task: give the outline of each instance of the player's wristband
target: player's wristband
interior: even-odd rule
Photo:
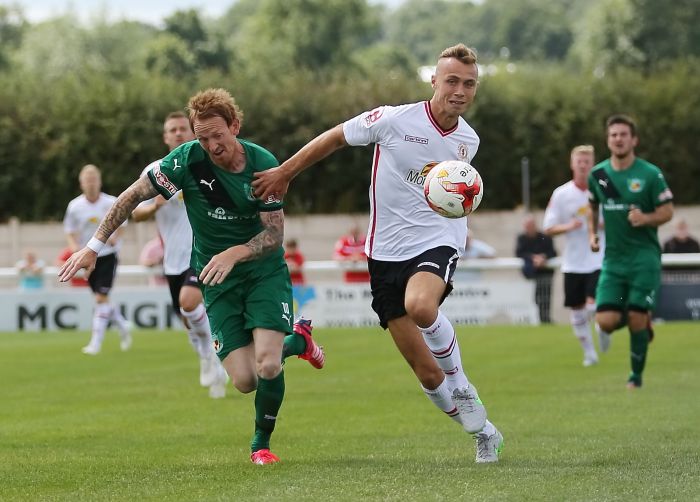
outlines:
[[[96,253],[96,254],[100,254],[99,253],[105,245],[105,243],[94,237],[92,237],[85,246],[90,249]]]

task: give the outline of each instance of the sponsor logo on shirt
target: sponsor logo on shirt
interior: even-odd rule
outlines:
[[[604,210],[611,211],[628,211],[629,207],[628,204],[622,203],[618,203],[613,199],[607,199],[603,206]]]
[[[673,195],[670,189],[667,188],[659,194],[658,199],[661,202],[665,202],[673,199]]]
[[[420,171],[416,170],[409,170],[406,176],[405,180],[410,183],[420,186],[424,186],[425,178],[432,168],[439,163],[437,162],[432,162],[425,165]]]
[[[367,113],[367,114],[364,118],[364,124],[366,128],[370,127],[382,117],[383,113],[383,108],[377,108]]]
[[[427,145],[430,141],[426,138],[409,135],[405,135],[404,140],[408,142],[412,142]]]
[[[156,183],[165,190],[173,196],[178,190],[172,182],[168,178],[160,169],[160,166],[157,166],[152,170]]]
[[[217,207],[214,211],[207,211],[207,215],[213,219],[230,221],[228,220],[250,220],[256,218],[258,214],[254,214],[249,216],[244,216],[228,214],[225,209],[221,207]]]

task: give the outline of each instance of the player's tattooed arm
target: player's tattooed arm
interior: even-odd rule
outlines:
[[[139,203],[154,197],[159,194],[147,176],[139,179],[124,191],[117,199],[102,221],[95,234],[96,238],[103,242],[107,242],[108,238],[112,235],[129,216]]]
[[[249,249],[250,254],[245,261],[253,260],[265,255],[281,247],[283,243],[284,233],[284,214],[282,209],[275,211],[261,212],[260,215],[264,230],[251,239],[245,246]]]

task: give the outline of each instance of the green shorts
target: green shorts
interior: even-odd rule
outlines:
[[[222,360],[232,351],[250,344],[253,340],[252,332],[255,327],[277,331],[285,334],[293,331],[293,300],[291,283],[287,266],[282,262],[280,267],[271,270],[267,267],[260,267],[267,270],[256,269],[248,270],[244,273],[235,273],[235,268],[223,284],[212,288],[203,285],[206,310],[210,321],[213,344],[218,357]]]
[[[622,269],[618,268],[612,269],[603,265],[596,290],[596,303],[599,310],[626,310],[649,311],[654,309],[660,285],[661,275],[661,264],[647,262],[643,265],[632,265]]]

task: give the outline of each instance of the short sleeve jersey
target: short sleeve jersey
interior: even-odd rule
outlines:
[[[590,195],[588,190],[578,188],[572,180],[555,189],[546,208],[542,225],[545,230],[556,225],[564,224],[576,219],[582,222],[582,226],[565,233],[566,244],[561,266],[562,273],[590,273],[601,268],[604,251],[604,236],[600,237],[600,252],[591,252],[588,234],[588,215],[590,211],[589,201]]]
[[[443,217],[431,210],[424,198],[423,187],[426,175],[435,164],[445,160],[462,160],[470,163],[476,152],[480,141],[475,131],[460,117],[457,124],[449,130],[442,129],[433,115],[428,101],[398,106],[383,106],[354,117],[343,124],[343,130],[346,141],[352,146],[375,144],[370,185],[370,215],[365,250],[370,259],[386,261],[403,261],[414,257],[430,249],[441,246],[450,246],[463,255],[466,238],[467,226],[465,219],[450,219]]]
[[[648,262],[659,263],[661,251],[656,227],[647,226],[633,227],[628,220],[628,214],[631,206],[636,206],[644,213],[653,212],[658,206],[673,201],[673,196],[660,169],[654,165],[637,157],[629,168],[619,171],[613,169],[609,158],[594,167],[588,179],[591,201],[600,205],[605,223],[606,247],[604,261],[604,267],[624,267],[628,264],[636,264]]]
[[[77,234],[79,245],[84,247],[88,242],[98,228],[102,220],[116,200],[116,197],[101,192],[96,202],[91,202],[82,194],[69,202],[63,221],[64,231],[67,234]],[[120,241],[115,247],[107,244],[98,252],[98,257],[105,256],[119,252]],[[127,225],[125,221],[122,226]]]
[[[192,232],[186,210],[182,191],[177,191],[155,214],[156,225],[163,242],[164,249],[163,268],[165,275],[179,275],[190,267],[190,261],[192,245]],[[141,176],[147,176],[147,173],[155,167],[160,165],[160,159],[148,165],[143,171]],[[141,203],[140,205],[151,205],[155,203],[154,198]]]
[[[280,210],[283,206],[282,202],[272,197],[265,201],[255,198],[251,184],[254,173],[277,166],[278,162],[270,152],[259,146],[244,140],[237,139],[245,149],[246,165],[241,173],[231,173],[215,165],[197,141],[188,142],[175,149],[148,173],[148,177],[160,194],[169,199],[181,190],[193,234],[191,264],[198,274],[213,256],[233,246],[246,243],[264,229],[260,217],[260,212]],[[284,263],[282,246],[277,250],[256,260],[241,263],[234,266],[234,273],[243,273],[269,264],[274,268]]]

